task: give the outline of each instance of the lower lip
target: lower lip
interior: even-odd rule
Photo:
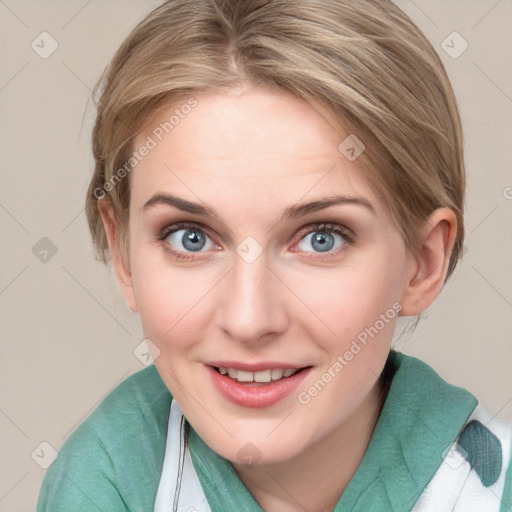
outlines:
[[[289,377],[267,383],[251,383],[245,384],[237,382],[226,375],[222,375],[211,366],[206,366],[209,373],[214,384],[221,394],[229,400],[234,403],[241,406],[251,408],[262,408],[271,406],[289,395],[305,378],[312,368],[307,368]]]

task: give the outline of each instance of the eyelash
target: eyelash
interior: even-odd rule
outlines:
[[[197,228],[209,236],[207,230],[199,224],[195,223],[180,222],[182,223],[179,223],[167,226],[157,235],[157,241],[164,242],[167,237],[174,232],[183,229],[197,229]],[[191,261],[197,258],[195,256],[193,253],[188,254],[173,250],[168,244],[164,244],[164,250],[169,253],[175,258],[187,261]]]
[[[315,253],[319,256],[307,256],[308,258],[315,259],[320,258],[324,259],[328,257],[341,254],[351,245],[355,243],[355,237],[351,231],[341,225],[329,223],[317,223],[306,226],[300,230],[297,234],[299,241],[307,235],[317,231],[321,232],[336,233],[343,237],[345,242],[342,247],[332,252],[324,253]],[[182,222],[167,226],[157,235],[156,240],[163,243],[167,237],[174,232],[184,229],[199,229],[211,238],[207,229],[197,223]],[[193,253],[183,253],[172,249],[168,244],[164,244],[164,250],[169,253],[175,258],[187,261],[191,261],[197,258]]]
[[[297,234],[299,241],[307,235],[316,232],[320,232],[335,233],[343,237],[345,243],[339,248],[332,252],[320,253],[308,253],[307,258],[314,259],[324,259],[331,257],[338,256],[347,250],[355,241],[355,235],[347,228],[342,225],[330,223],[317,223],[315,224],[311,224],[301,229]]]

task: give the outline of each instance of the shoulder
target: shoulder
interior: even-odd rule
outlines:
[[[420,482],[419,475],[424,474],[427,483],[414,507],[414,512],[437,510],[441,507],[468,512],[512,512],[512,469],[511,460],[512,438],[512,425],[499,419],[478,403],[478,399],[465,389],[446,382],[431,366],[415,357],[392,351],[385,371],[392,376],[387,403],[382,411],[390,416],[389,431],[393,433],[391,440],[398,439],[402,456],[414,453],[408,460],[408,467],[414,467],[414,460],[421,460],[421,470],[415,473],[415,481]]]
[[[468,419],[455,443],[455,450],[461,455],[470,471],[465,482],[464,490],[461,494],[460,500],[471,500],[475,503],[480,500],[481,510],[485,510],[484,505],[488,502],[495,501],[502,504],[500,510],[512,510],[512,467],[511,460],[512,438],[512,425],[498,419],[479,404]]]
[[[107,395],[97,407],[76,429],[61,448],[57,458],[48,470],[41,489],[38,502],[38,512],[59,512],[100,510],[119,511],[143,511],[151,509],[158,485],[163,459],[169,410],[172,397],[161,379],[155,366],[151,365],[126,379]]]

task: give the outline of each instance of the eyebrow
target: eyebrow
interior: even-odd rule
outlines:
[[[335,205],[350,204],[362,206],[369,210],[372,214],[376,215],[375,209],[367,199],[360,197],[354,197],[342,195],[335,195],[306,203],[293,205],[286,208],[281,216],[280,221],[291,219],[295,219]],[[162,204],[168,205],[189,213],[212,217],[222,222],[221,216],[213,209],[208,206],[186,200],[172,195],[160,193],[156,193],[143,205],[143,211],[155,205]]]
[[[280,220],[293,219],[336,205],[349,204],[359,205],[364,207],[376,216],[376,210],[367,199],[360,197],[354,197],[342,195],[335,195],[325,198],[324,198],[307,203],[293,205],[286,208],[283,213]]]

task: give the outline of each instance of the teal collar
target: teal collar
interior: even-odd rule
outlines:
[[[476,398],[469,392],[446,382],[429,366],[417,358],[391,350],[385,365],[393,376],[389,391],[370,443],[358,469],[335,507],[334,512],[350,511],[359,512],[374,510],[381,512],[409,511],[441,464],[446,453],[477,404]],[[189,443],[192,460],[212,512],[235,510],[242,512],[263,512],[232,467],[231,463],[211,450],[190,426]]]

